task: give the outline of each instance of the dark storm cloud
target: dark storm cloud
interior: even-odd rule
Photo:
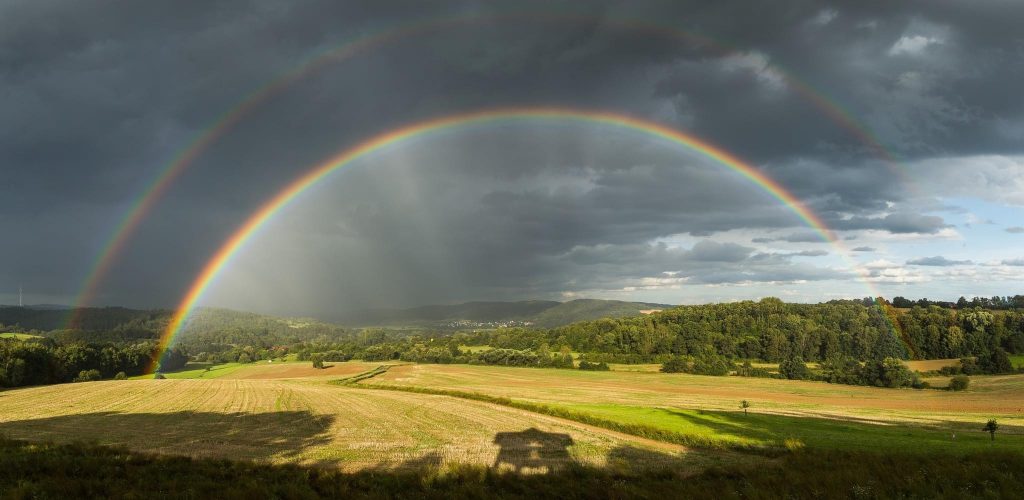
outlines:
[[[376,133],[416,120],[491,106],[552,104],[619,111],[670,125],[723,146],[778,180],[836,231],[875,230],[899,234],[935,234],[949,225],[908,188],[878,152],[807,97],[797,79],[841,107],[903,161],[986,153],[1021,153],[1024,107],[1016,83],[1024,79],[1024,43],[1017,25],[1024,6],[1010,3],[758,2],[310,2],[8,2],[0,6],[0,186],[2,229],[15,237],[0,248],[1,283],[24,282],[42,295],[69,299],[127,208],[166,164],[242,98],[308,58],[357,37],[428,19],[475,15],[489,18],[399,39],[318,69],[254,108],[197,158],[137,234],[102,291],[104,303],[170,306],[219,243],[255,208],[311,165]],[[820,241],[792,212],[711,162],[637,134],[582,127],[547,128],[532,125],[420,142],[392,167],[366,167],[350,176],[334,201],[313,203],[291,227],[302,249],[281,240],[253,250],[254,260],[292,258],[282,271],[318,279],[300,264],[331,266],[347,255],[352,288],[384,301],[476,298],[475,286],[514,298],[596,286],[615,289],[675,269],[638,266],[632,260],[707,266],[704,273],[679,274],[693,283],[793,281],[842,277],[840,273],[713,239],[720,231],[755,230],[784,235],[754,243]],[[677,254],[648,244],[658,238],[681,234],[708,238]],[[576,259],[585,247],[623,255],[590,265]],[[705,35],[728,43],[700,43],[644,23]],[[338,284],[325,283],[310,294],[329,296]],[[311,310],[331,308],[326,299]],[[792,255],[817,256],[817,249]]]
[[[954,260],[948,259],[942,256],[935,256],[933,257],[923,257],[906,261],[907,265],[922,266],[936,266],[943,267],[963,265],[968,265],[974,263],[969,260]]]

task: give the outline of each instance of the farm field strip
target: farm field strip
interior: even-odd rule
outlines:
[[[740,400],[747,399],[761,411],[791,415],[811,413],[838,419],[857,418],[888,424],[899,422],[934,423],[938,421],[959,421],[975,423],[980,419],[997,418],[1008,427],[1024,426],[1024,376],[975,377],[970,390],[956,393],[934,390],[900,390],[811,382],[732,377],[707,377],[690,375],[611,372],[598,372],[457,365],[409,365],[394,367],[386,373],[363,382],[367,384],[393,384],[474,392],[548,404],[596,403],[635,406],[655,406],[728,411],[735,410]]]
[[[732,458],[727,454],[702,452],[645,440],[566,420],[490,404],[447,397],[338,387],[318,381],[220,380],[163,380],[117,381],[65,384],[0,392],[0,433],[17,439],[68,441],[87,439],[104,444],[122,445],[140,451],[265,461],[316,464],[347,469],[386,468],[448,462],[493,464],[501,446],[494,442],[501,433],[537,432],[571,436],[571,444],[550,463],[555,466],[568,459],[601,465],[613,455],[629,452],[652,464],[672,462],[698,468]],[[516,454],[530,453],[528,445],[517,442]]]

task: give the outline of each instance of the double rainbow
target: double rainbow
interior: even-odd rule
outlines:
[[[406,24],[357,38],[336,47],[321,51],[304,60],[278,78],[248,93],[238,104],[221,115],[207,128],[197,133],[189,145],[160,170],[158,175],[140,194],[116,226],[97,256],[74,300],[67,327],[75,327],[80,309],[94,304],[100,284],[141,223],[180,176],[210,147],[242,121],[251,112],[295,83],[334,63],[338,63],[392,43],[413,37],[427,35],[458,26],[521,20],[562,23],[596,22],[611,28],[650,34],[669,40],[679,40],[711,49],[722,55],[741,54],[742,50],[705,36],[641,20],[600,18],[570,13],[514,13],[489,16],[461,16],[430,19]],[[884,160],[900,178],[907,177],[895,162],[894,157],[873,135],[836,102],[775,63],[763,69],[781,78],[785,84]],[[801,216],[820,232],[827,230],[808,211]],[[774,182],[765,185],[779,186]]]

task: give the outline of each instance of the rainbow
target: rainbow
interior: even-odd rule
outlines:
[[[197,133],[185,149],[177,154],[131,204],[100,251],[73,303],[67,326],[74,327],[78,322],[81,309],[95,303],[100,284],[141,223],[180,176],[193,162],[255,109],[290,86],[332,63],[339,63],[378,47],[411,37],[428,34],[455,26],[478,23],[523,20],[551,22],[599,22],[613,28],[648,33],[669,39],[681,40],[715,49],[721,54],[743,53],[740,49],[703,36],[641,20],[624,19],[620,20],[573,14],[538,14],[521,13],[487,16],[468,16],[425,20],[357,38],[333,48],[315,53],[278,78],[246,95],[237,105],[223,113],[207,128]],[[765,68],[777,75],[792,89],[881,157],[900,178],[907,179],[905,172],[899,168],[892,154],[841,106],[774,63]]]
[[[579,110],[567,108],[540,107],[495,109],[452,115],[411,124],[373,137],[332,157],[316,166],[284,188],[256,211],[232,234],[207,263],[191,285],[159,341],[158,352],[162,354],[183,328],[191,312],[222,270],[267,221],[307,190],[341,168],[389,146],[434,132],[472,125],[511,120],[546,120],[550,119],[608,125],[642,132],[691,149],[734,171],[785,205],[805,223],[816,231],[823,240],[838,245],[837,238],[821,219],[785,188],[762,172],[726,151],[710,143],[660,124],[612,112]]]

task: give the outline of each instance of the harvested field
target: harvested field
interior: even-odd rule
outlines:
[[[1024,375],[972,377],[971,389],[961,392],[864,387],[816,382],[734,377],[712,377],[691,375],[632,372],[588,372],[568,370],[532,369],[461,365],[408,365],[394,367],[384,375],[365,381],[365,384],[397,384],[474,392],[545,403],[590,404],[609,404],[734,411],[741,400],[748,400],[763,413],[844,419],[852,418],[889,424],[898,421],[931,424],[951,422],[976,422],[994,418],[1009,426],[1024,426]]]
[[[959,367],[961,363],[959,359],[936,359],[934,360],[925,360],[907,361],[903,362],[912,370],[922,372],[937,371],[946,366]]]
[[[598,465],[626,460],[634,466],[672,465],[700,470],[712,463],[737,460],[732,454],[693,452],[675,445],[646,440],[570,421],[490,404],[439,396],[345,388],[314,381],[228,380],[168,380],[112,381],[56,385],[0,392],[0,433],[13,438],[62,442],[85,440],[126,447],[137,451],[261,461],[312,464],[349,470],[406,468],[449,463],[497,464],[525,471],[557,469],[573,461]]]

